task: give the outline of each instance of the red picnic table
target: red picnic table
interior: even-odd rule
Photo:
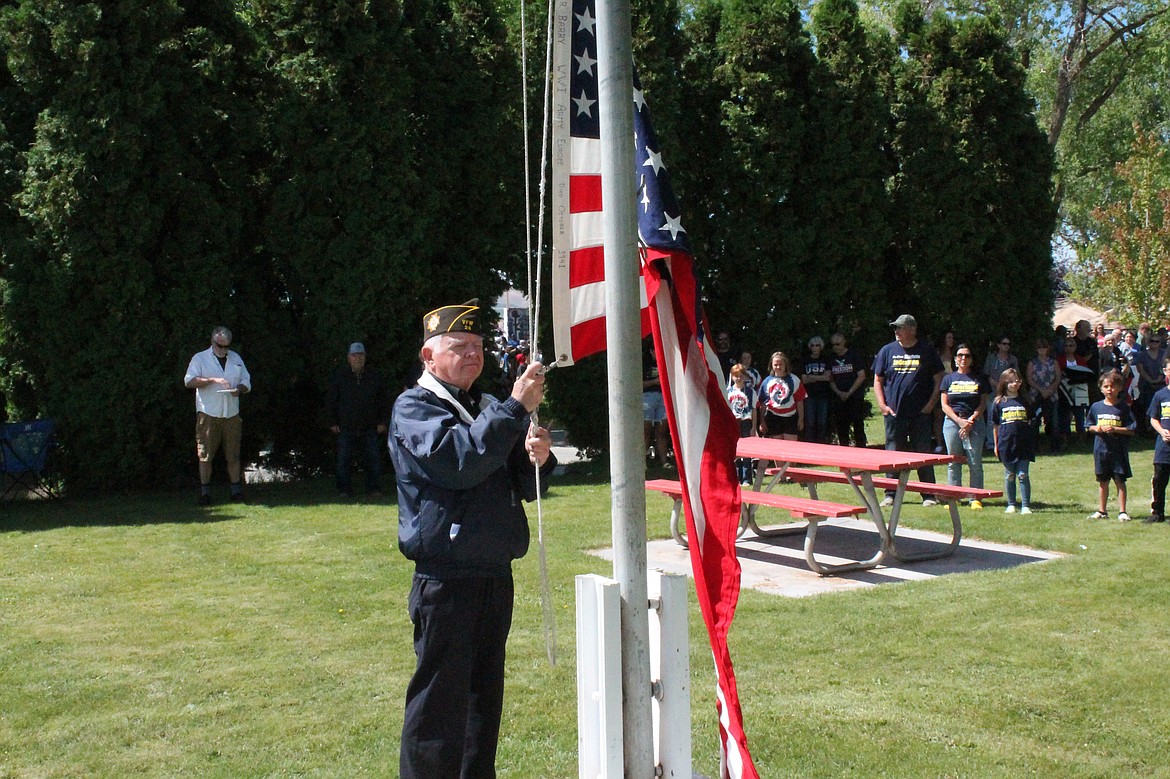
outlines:
[[[756,491],[771,492],[775,485],[785,480],[805,484],[815,500],[817,483],[840,483],[850,485],[864,506],[880,537],[879,547],[870,559],[835,565],[816,562],[812,552],[818,522],[809,521],[806,534],[806,557],[813,570],[822,574],[871,569],[883,563],[887,555],[905,563],[953,555],[962,535],[958,506],[959,499],[995,497],[1003,492],[910,481],[910,471],[923,467],[944,466],[964,458],[945,455],[839,446],[769,438],[750,437],[739,439],[736,456],[759,460],[754,485]],[[949,506],[954,536],[943,550],[912,554],[899,553],[896,543],[896,534],[904,498],[908,491],[934,496]],[[798,532],[801,528],[760,529],[755,520],[756,505],[745,506],[742,527],[749,526],[759,535],[766,536]],[[878,489],[893,489],[893,501],[885,514]]]

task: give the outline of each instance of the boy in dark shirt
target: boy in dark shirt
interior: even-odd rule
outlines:
[[[1095,472],[1099,487],[1099,509],[1088,518],[1093,519],[1107,519],[1108,484],[1111,479],[1116,484],[1119,508],[1119,520],[1124,522],[1130,519],[1126,511],[1126,481],[1132,474],[1129,461],[1128,440],[1136,431],[1136,421],[1126,402],[1120,399],[1123,382],[1120,374],[1115,370],[1102,374],[1098,385],[1106,398],[1091,405],[1087,417],[1088,431],[1094,435],[1094,456]]]

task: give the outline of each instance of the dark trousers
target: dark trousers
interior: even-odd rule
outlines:
[[[907,417],[892,415],[885,416],[886,450],[905,451],[927,453],[932,451],[931,441],[932,433],[931,415],[918,413]],[[917,469],[918,480],[922,482],[936,483],[934,468],[930,466]],[[923,493],[923,500],[934,499],[933,495]],[[886,490],[886,495],[892,498],[895,494],[895,490]],[[896,476],[891,472],[890,477]]]
[[[355,452],[361,452],[364,462],[366,492],[380,491],[381,473],[380,449],[386,442],[374,429],[354,431],[341,430],[337,437],[337,454],[336,485],[339,492],[352,494],[351,465]]]
[[[496,777],[495,760],[503,705],[505,649],[512,618],[514,590],[511,576],[437,580],[415,576],[409,599],[409,613],[414,626],[414,646],[417,659],[416,670],[408,686],[400,755],[400,776],[404,779],[490,779]]]
[[[805,401],[805,419],[804,440],[816,443],[823,443],[827,441],[830,433],[828,423],[830,402],[828,397],[820,397],[808,396]]]
[[[1062,447],[1063,432],[1059,422],[1058,411],[1058,394],[1048,398],[1039,400],[1039,409],[1042,421],[1047,434],[1052,452],[1058,452]]]
[[[1165,498],[1167,486],[1170,481],[1170,464],[1154,463],[1153,468],[1151,513],[1165,517]]]
[[[867,438],[865,430],[865,413],[863,393],[860,391],[843,400],[833,398],[830,408],[831,422],[836,434],[838,445],[846,446],[850,444],[850,434],[852,430],[852,444],[857,447],[867,447]]]

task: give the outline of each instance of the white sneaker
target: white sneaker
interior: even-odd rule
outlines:
[[[1005,509],[1005,514],[1012,514],[1016,513],[1017,509],[1014,505],[1009,504]]]
[[[1100,511],[1095,511],[1093,514],[1089,515],[1088,519],[1108,519],[1108,514],[1104,512]]]
[[[936,500],[931,498],[927,498],[922,501],[922,505],[925,507],[937,506],[940,503]]]
[[[1126,522],[1130,521],[1131,517],[1125,512],[1120,512],[1118,516],[1119,521]]]
[[[891,507],[894,503],[894,498],[887,496],[881,501],[880,506],[883,507]]]
[[[1023,515],[1028,515],[1032,514],[1032,510],[1029,507],[1025,506],[1020,509],[1019,513]]]

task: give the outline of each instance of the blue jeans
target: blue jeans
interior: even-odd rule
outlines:
[[[970,488],[983,488],[984,482],[982,458],[986,427],[981,420],[977,420],[966,438],[960,437],[960,428],[949,418],[945,418],[943,425],[943,434],[948,454],[953,456],[960,455],[966,456],[970,474]],[[961,486],[963,462],[955,462],[948,465],[948,485]]]
[[[380,447],[383,443],[382,438],[374,429],[359,431],[339,431],[337,441],[337,454],[336,487],[339,492],[349,494],[353,492],[350,466],[355,452],[361,452],[364,459],[366,492],[380,491],[381,472]]]
[[[912,415],[903,417],[892,415],[884,416],[886,439],[885,450],[931,453],[932,424],[931,415],[917,413]],[[926,466],[917,470],[918,480],[929,483],[935,483],[934,467]],[[923,500],[934,499],[933,495],[923,493]],[[892,498],[895,494],[895,490],[886,490],[886,495]],[[894,478],[894,473],[888,475]]]
[[[1019,483],[1019,506],[1028,508],[1030,501],[1030,480],[1029,475],[1030,461],[1026,460],[1004,462],[1004,490],[1008,506],[1016,505],[1017,492],[1016,487],[1017,479]]]
[[[830,401],[828,397],[818,397],[808,396],[805,401],[805,425],[804,436],[807,441],[817,443],[822,443],[828,440],[829,434],[828,420]]]

